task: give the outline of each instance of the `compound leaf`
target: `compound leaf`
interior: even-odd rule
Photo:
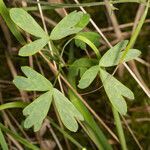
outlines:
[[[94,42],[94,44],[97,48],[100,44],[99,39],[100,39],[100,35],[98,33],[92,32],[80,32],[76,35],[80,35],[85,37],[91,41],[93,44]],[[85,43],[82,41],[78,39],[75,39],[75,43],[77,47],[79,47],[84,50],[86,49],[86,43]]]
[[[115,78],[111,75],[101,68],[100,69],[100,76],[103,83],[104,88],[111,103],[114,107],[120,114],[125,115],[127,111],[127,105],[125,101],[124,97],[126,97],[130,99],[134,99],[134,95],[132,91],[128,88],[125,86]]]
[[[39,130],[41,126],[43,121],[47,115],[48,112],[52,101],[52,91],[49,91],[45,93],[40,96],[36,99],[23,110],[23,114],[27,117],[24,122],[24,126],[25,128],[29,128],[33,126],[34,126],[34,130],[35,132]]]
[[[90,68],[84,73],[79,82],[78,87],[82,89],[83,89],[89,86],[93,81],[96,77],[98,73],[99,69],[99,66],[97,65],[98,66],[94,66]]]
[[[11,9],[10,10],[10,16],[11,18],[14,22],[16,24],[22,29],[27,32],[37,37],[47,37],[47,35],[44,31],[32,17],[31,15],[27,13],[24,9],[18,8],[13,8]]]
[[[61,119],[63,123],[66,127],[67,128],[71,131],[76,132],[78,128],[78,124],[76,120],[76,119],[79,120],[83,121],[84,120],[82,115],[81,114],[69,100],[59,91],[59,90],[55,89],[53,91],[53,96],[55,103],[57,109]]]
[[[17,88],[21,90],[32,91],[46,91],[51,90],[53,86],[52,85],[47,79],[37,72],[31,68],[27,66],[23,66],[25,67],[21,67],[21,69],[23,72],[27,77],[28,78],[21,76],[16,76],[14,80],[13,81]]]
[[[33,55],[38,52],[48,43],[49,39],[50,38],[42,38],[40,39],[39,39],[35,41],[28,44],[27,44],[20,49],[19,51],[19,55],[22,56],[29,56]]]
[[[88,24],[89,20],[89,18],[90,18],[88,14],[84,14],[84,13],[80,11],[78,12],[75,11],[71,13],[61,20],[52,31],[50,35],[50,38],[53,40],[58,40],[63,38],[72,34],[78,33],[80,31]]]

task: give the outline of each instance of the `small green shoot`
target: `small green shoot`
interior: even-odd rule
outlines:
[[[109,67],[120,64],[119,63],[120,59],[122,56],[124,52],[125,51],[120,51],[124,49],[125,49],[128,43],[126,40],[119,43],[112,48],[103,55],[99,62],[99,66],[94,66],[90,67],[87,71],[85,71],[81,78],[79,82],[78,87],[82,89],[87,88],[93,81],[97,75],[98,74],[99,74],[108,97],[110,101],[113,106],[120,114],[125,115],[127,112],[127,105],[124,99],[124,97],[126,97],[130,99],[134,99],[134,95],[130,89],[129,89],[111,75],[104,70],[103,67]],[[132,50],[128,52],[128,53],[124,59],[125,62],[136,58],[142,53],[138,50],[132,49]]]

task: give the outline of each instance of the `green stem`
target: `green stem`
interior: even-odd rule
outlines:
[[[51,4],[47,2],[41,1],[43,2],[38,2],[39,3],[43,5],[47,5],[45,6],[41,6],[43,10],[45,9],[49,9],[64,8],[77,8],[82,6],[83,7],[88,7],[101,6],[105,5],[105,2],[94,2],[86,3],[74,4],[70,4],[56,3],[58,4],[54,3],[51,3]],[[146,1],[144,0],[114,0],[109,2],[112,4],[127,3],[139,3],[146,4]],[[38,8],[36,7],[26,7],[28,8],[24,8],[29,11],[38,10]],[[37,4],[37,3],[36,1],[26,0],[28,3],[33,3]]]
[[[127,147],[124,134],[122,126],[121,121],[119,114],[116,109],[112,106],[112,109],[114,117],[117,130],[119,138],[121,144],[122,150],[127,150]]]

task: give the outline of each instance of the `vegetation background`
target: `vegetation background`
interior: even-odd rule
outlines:
[[[55,111],[52,107],[49,115],[53,120],[50,127],[46,125],[50,123],[44,122],[42,129],[38,132],[34,133],[32,129],[27,130],[23,128],[23,121],[25,118],[22,113],[22,108],[14,108],[18,106],[16,104],[13,109],[4,108],[2,104],[19,101],[30,102],[41,93],[19,91],[12,82],[15,76],[22,74],[20,68],[22,66],[30,66],[41,72],[43,74],[50,80],[55,81],[55,77],[47,64],[39,54],[28,57],[22,57],[18,56],[18,52],[21,46],[11,32],[10,27],[6,24],[4,16],[1,13],[0,18],[0,104],[1,102],[0,111],[0,127],[3,132],[0,132],[1,141],[3,140],[3,133],[8,146],[11,150],[16,149],[20,150],[25,149],[37,149],[33,145],[37,145],[41,150],[60,149],[80,149],[84,147],[90,150],[98,149],[96,145],[89,137],[80,123],[79,129],[75,134],[66,129],[61,128],[55,114]],[[129,1],[122,3],[111,5],[108,0],[101,1],[102,5],[94,6],[95,2],[100,2],[100,1],[84,0],[80,0],[80,3],[87,3],[91,4],[88,8],[86,4],[84,8],[93,20],[110,44],[114,46],[119,42],[126,39],[130,39],[140,19],[144,12],[146,1],[141,1],[133,2]],[[122,64],[117,71],[115,77],[133,91],[135,97],[135,101],[127,101],[128,107],[128,112],[122,121],[122,125],[125,135],[126,142],[129,150],[135,150],[139,149],[148,150],[150,149],[150,103],[149,98],[138,83],[134,79]],[[149,93],[150,81],[150,13],[148,13],[138,37],[133,47],[143,52],[138,60],[130,61],[128,65],[144,87]],[[98,79],[96,79],[91,86],[84,90],[77,89],[78,91],[84,98],[89,105],[109,128],[117,135],[112,112],[110,105],[107,100],[108,99],[103,88],[99,89],[100,85]],[[54,28],[59,21],[72,11],[77,10],[83,10],[83,7],[70,8],[79,1],[75,0],[45,0],[46,3],[42,5],[42,10],[47,28],[49,33]],[[38,0],[37,1],[29,0],[5,0],[4,2],[8,10],[15,7],[25,7],[37,22],[42,26],[41,15],[37,5]],[[93,53],[89,47],[87,48],[88,52],[82,50],[71,43],[66,47],[63,60],[68,61],[69,49],[73,49],[76,59],[84,57],[88,54],[91,57],[95,57]],[[116,141],[103,126],[100,122],[95,119],[101,129],[114,149],[121,149],[120,143]],[[102,55],[110,48],[101,35],[99,40],[100,44],[99,49]],[[61,3],[66,4],[73,4],[69,6],[65,5],[58,9],[54,7],[50,8],[48,4],[57,4]],[[58,49],[61,49],[67,39],[54,42]],[[89,31],[100,32],[96,30],[90,22],[84,31]],[[29,41],[34,38],[27,33],[23,32],[23,36]],[[67,89],[64,83],[63,86],[65,93]],[[0,7],[2,10],[2,0],[0,0]],[[55,87],[59,87],[58,81]],[[113,68],[108,71],[112,72],[114,68]],[[5,142],[0,142],[3,146]],[[68,8],[62,8],[67,6]]]

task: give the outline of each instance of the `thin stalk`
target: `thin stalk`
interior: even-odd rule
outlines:
[[[53,126],[67,138],[75,145],[79,148],[81,149],[84,148],[82,145],[71,136],[60,127],[50,118],[48,117],[49,120],[52,126]]]
[[[59,140],[54,131],[49,123],[48,122],[47,128],[48,126],[49,130],[51,133],[53,137],[54,138],[57,145],[59,149],[59,150],[63,150],[63,149],[62,145],[61,145]]]
[[[82,6],[83,7],[92,7],[99,6],[103,6],[106,4],[103,2],[94,2],[97,4],[89,3],[83,3],[78,5],[76,4],[48,4],[45,6],[41,6],[42,10],[59,9],[60,8],[78,8]],[[111,4],[127,3],[137,3],[141,4],[139,3],[143,4],[147,4],[143,2],[131,1],[133,0],[129,1],[125,2],[126,1],[122,2],[117,1],[115,2],[111,2]],[[37,6],[31,6],[23,8],[24,9],[27,11],[36,11],[38,10]]]
[[[122,127],[121,120],[119,114],[116,109],[112,106],[112,110],[115,122],[117,131],[118,133],[119,139],[121,144],[122,150],[127,150],[126,140],[125,139],[124,132]]]
[[[58,3],[54,3],[44,2],[45,1],[38,2],[30,0],[25,0],[29,3],[35,4],[40,3],[41,5],[45,5],[47,6],[42,6],[40,7],[44,10],[45,9],[49,9],[64,8],[73,8],[84,7],[88,7],[101,6],[105,5],[105,2],[93,2],[87,3],[73,4],[69,3],[71,4]],[[137,3],[146,4],[146,1],[144,0],[113,0],[115,1],[110,1],[110,4],[114,4],[127,3]],[[29,7],[25,9],[31,10],[35,10],[36,9],[37,11],[37,8],[35,7]]]

